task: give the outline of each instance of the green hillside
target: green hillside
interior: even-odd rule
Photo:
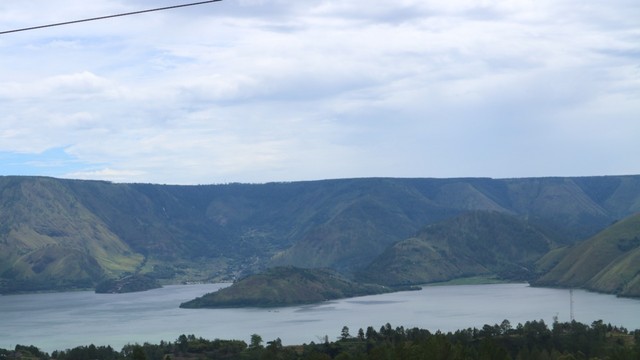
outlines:
[[[640,297],[640,213],[616,223],[589,239],[566,249],[563,255],[556,259],[553,267],[535,282],[535,285],[548,286],[578,287],[625,296]],[[547,256],[540,261],[547,262]]]
[[[0,178],[2,199],[0,206],[0,292],[8,292],[21,290],[42,290],[84,287],[92,287],[95,281],[104,277],[114,276],[127,271],[133,271],[143,260],[143,256],[134,252],[129,245],[120,238],[99,218],[80,203],[75,195],[66,188],[60,180],[40,178],[34,179]]]
[[[91,287],[101,281],[133,274],[146,274],[165,283],[232,280],[273,266],[328,267],[350,276],[365,268],[395,242],[412,237],[423,228],[469,211],[492,211],[525,219],[558,245],[569,245],[596,234],[610,223],[640,210],[640,176],[625,176],[574,178],[493,179],[483,178],[433,179],[403,179],[381,178],[329,180],[285,183],[178,186],[144,184],[117,184],[101,181],[66,180],[37,177],[10,177],[0,177],[0,293],[19,291],[64,289]]]
[[[510,215],[493,211],[475,211],[426,227],[414,237],[399,242],[390,247],[358,275],[361,280],[389,285],[410,284],[420,284],[444,281],[464,277],[497,274],[507,279],[523,280],[532,277],[534,270],[534,262],[551,249],[552,241],[538,229],[527,222]]]
[[[360,284],[350,281],[333,271],[325,269],[304,269],[292,267],[278,267],[270,269],[263,273],[251,275],[227,287],[179,305],[183,308],[217,308],[240,307],[277,307],[315,303],[330,300],[351,297],[378,294],[394,291],[391,289],[380,285]]]

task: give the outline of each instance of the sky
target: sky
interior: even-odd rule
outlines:
[[[496,178],[640,174],[640,3],[636,0],[400,0],[392,1],[350,0],[225,0],[205,5],[92,22],[0,35],[0,175],[40,175],[64,178],[171,184],[255,183],[362,177],[489,177]],[[0,31],[181,4],[189,0],[3,0],[0,4]]]

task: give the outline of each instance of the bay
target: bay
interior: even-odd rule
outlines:
[[[452,331],[459,329],[499,323],[507,318],[514,327],[518,323],[541,319],[550,325],[556,316],[561,321],[570,321],[570,290],[531,287],[526,284],[506,284],[427,286],[421,290],[345,299],[310,305],[270,309],[179,309],[180,303],[224,287],[229,284],[199,284],[195,285],[174,285],[139,293],[119,294],[96,294],[92,292],[73,292],[0,296],[0,348],[13,349],[16,344],[34,345],[47,352],[87,345],[110,345],[118,351],[126,344],[167,341],[175,341],[180,334],[192,334],[209,339],[237,339],[249,342],[251,334],[259,334],[266,342],[280,337],[284,344],[299,344],[324,341],[326,335],[331,341],[338,337],[343,326],[348,326],[352,334],[356,334],[358,329],[372,326],[377,330],[386,323],[407,328],[418,327],[431,330]],[[600,319],[607,323],[632,329],[640,328],[640,300],[622,298],[579,290],[573,290],[573,311],[576,320],[588,324]]]

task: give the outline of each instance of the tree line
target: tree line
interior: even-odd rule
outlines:
[[[209,340],[193,335],[182,335],[172,342],[162,341],[158,344],[130,344],[117,351],[111,347],[90,345],[54,352],[50,354],[40,351],[37,347],[18,345],[12,350],[0,349],[0,359],[85,360],[89,359],[112,360],[130,359],[143,360],[219,359],[258,360],[299,360],[400,359],[404,360],[423,359],[450,360],[482,359],[493,360],[585,360],[589,359],[640,360],[640,330],[630,331],[598,320],[589,325],[574,321],[561,323],[555,320],[550,327],[542,320],[525,322],[513,326],[505,319],[502,323],[444,333],[415,328],[393,327],[387,323],[378,330],[371,327],[358,329],[353,335],[347,326],[343,327],[334,341],[327,336],[319,342],[293,346],[284,346],[279,338],[265,343],[260,335],[252,334],[249,344],[240,340]]]

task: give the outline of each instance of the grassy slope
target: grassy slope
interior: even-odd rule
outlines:
[[[593,290],[628,296],[640,296],[640,214],[636,214],[616,223],[589,239],[566,250],[566,255],[552,268],[535,283],[538,285],[549,285],[571,287],[583,287]]]

